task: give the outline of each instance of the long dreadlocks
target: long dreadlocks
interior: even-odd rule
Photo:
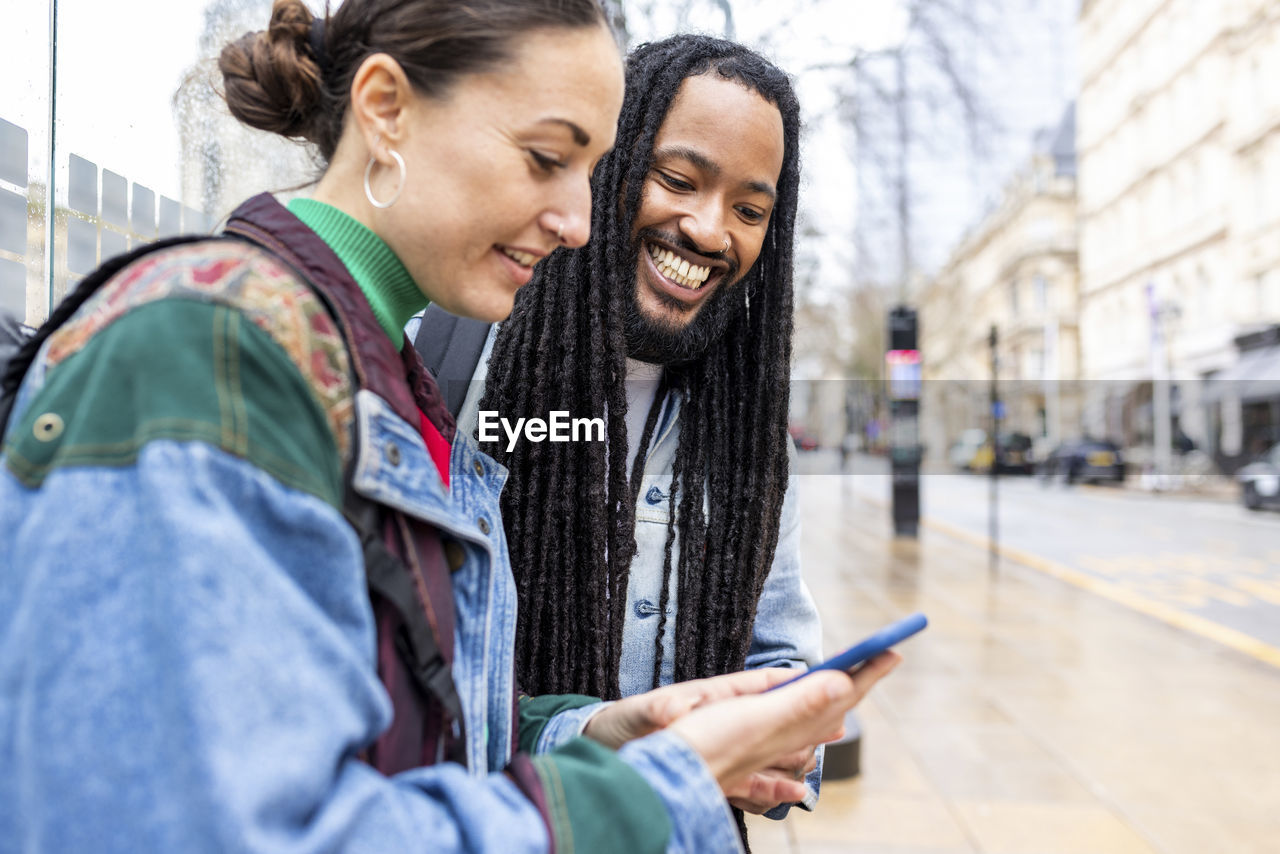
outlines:
[[[537,282],[523,289],[495,341],[482,408],[508,416],[541,416],[556,409],[608,419],[606,443],[520,443],[495,455],[511,472],[503,500],[503,515],[519,591],[516,667],[523,689],[538,693],[577,692],[616,699],[628,578],[635,545],[635,506],[644,456],[665,391],[681,395],[680,429],[670,509],[660,611],[664,623],[673,559],[678,580],[674,678],[678,681],[741,669],[748,651],[757,603],[775,551],[788,471],[786,422],[792,325],[792,242],[799,178],[799,108],[786,74],[742,46],[709,37],[683,35],[640,47],[630,55],[615,149],[598,164],[593,182],[592,240],[579,251],[559,251],[541,264]],[[709,71],[747,86],[777,107],[783,120],[785,149],[777,196],[760,256],[748,275],[719,297],[730,301],[724,332],[694,361],[666,367],[658,400],[650,411],[632,478],[627,477],[626,339],[623,319],[634,295],[638,247],[631,234],[652,160],[655,137],[683,80]],[[660,671],[664,625],[659,624],[654,683]],[[678,524],[679,555],[671,554]]]

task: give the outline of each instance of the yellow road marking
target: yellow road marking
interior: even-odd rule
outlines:
[[[1085,590],[1097,594],[1176,627],[1216,642],[1275,667],[1280,668],[1280,649],[1246,634],[1198,616],[1143,597],[1123,587],[1011,546],[998,545],[996,550],[999,555]],[[924,526],[983,549],[990,547],[988,537],[971,533],[955,526],[926,517],[921,521]]]

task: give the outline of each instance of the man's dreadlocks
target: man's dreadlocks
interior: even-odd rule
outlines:
[[[575,692],[616,699],[629,570],[635,550],[635,506],[645,454],[666,389],[681,396],[680,430],[671,491],[654,680],[660,672],[675,529],[680,526],[674,676],[677,681],[740,670],[749,647],[757,603],[774,555],[788,472],[787,409],[792,323],[792,237],[797,206],[799,107],[786,74],[740,45],[708,37],[683,35],[640,47],[628,58],[625,96],[614,150],[598,164],[593,182],[592,240],[580,251],[558,251],[541,264],[537,280],[521,291],[495,342],[482,409],[502,412],[505,417],[542,417],[554,410],[607,418],[607,443],[523,443],[495,455],[511,472],[502,507],[519,594],[516,664],[521,687],[535,693]],[[760,256],[749,274],[718,297],[729,302],[724,331],[693,361],[668,366],[639,444],[634,477],[627,478],[626,317],[635,292],[638,246],[631,236],[651,162],[655,137],[683,80],[709,72],[746,86],[777,107],[783,120],[785,152],[775,203]]]

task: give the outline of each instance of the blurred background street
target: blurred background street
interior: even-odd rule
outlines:
[[[932,621],[927,631],[902,645],[905,662],[858,708],[862,730],[862,774],[854,780],[826,781],[816,813],[799,813],[781,823],[753,820],[753,850],[759,854],[961,854],[1110,854],[1124,852],[1271,854],[1280,834],[1280,667],[1164,617],[1177,612],[1203,617],[1261,642],[1253,652],[1276,651],[1276,597],[1235,597],[1232,578],[1264,578],[1276,590],[1278,513],[1257,519],[1235,504],[1046,489],[1031,480],[1007,485],[1005,528],[1032,565],[1005,556],[993,572],[979,540],[986,533],[980,477],[926,474],[922,494],[925,521],[918,539],[893,538],[887,506],[887,478],[864,459],[861,474],[801,476],[805,571],[823,614],[826,646],[834,651],[897,617],[922,609]],[[1088,585],[1100,578],[1133,594],[1113,597]],[[1154,617],[1137,603],[1158,602],[1170,612]],[[822,465],[823,459],[802,454],[801,471]],[[1056,567],[1074,569],[1079,577],[1045,571]]]
[[[999,478],[996,495],[998,553],[1176,624],[1231,639],[1280,666],[1280,514],[1250,512],[1238,499],[1238,489],[1225,477],[1197,492],[1171,496],[1111,486],[1080,487],[1045,478],[1008,476]],[[926,527],[986,550],[990,531],[991,478],[969,474],[926,473],[922,479],[922,509]],[[862,499],[885,504],[889,493],[889,464],[882,458],[859,456],[850,463],[846,486]],[[801,470],[834,470],[839,461],[820,452],[802,457]]]

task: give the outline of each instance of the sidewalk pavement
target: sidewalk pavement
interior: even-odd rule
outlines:
[[[929,615],[931,626],[901,647],[906,660],[858,708],[863,732],[861,777],[825,783],[816,813],[794,810],[786,822],[750,819],[754,854],[1127,854],[1131,852],[1271,854],[1280,850],[1280,670],[1008,560],[993,575],[984,551],[924,527],[918,541],[893,539],[886,508],[856,495],[845,477],[801,476],[804,571],[823,614],[826,649],[836,651],[888,622],[918,609]]]

